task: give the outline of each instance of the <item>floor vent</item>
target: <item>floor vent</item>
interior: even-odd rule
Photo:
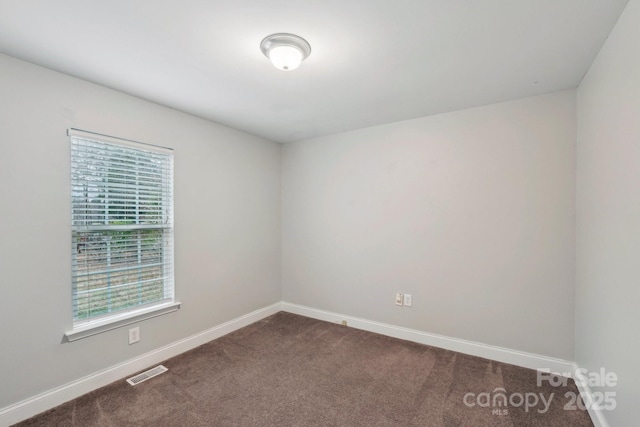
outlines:
[[[158,365],[158,366],[146,371],[136,375],[126,380],[130,385],[134,386],[142,382],[168,371],[168,369],[162,365]]]

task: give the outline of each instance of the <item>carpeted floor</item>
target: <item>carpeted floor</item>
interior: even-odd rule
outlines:
[[[593,426],[586,411],[564,409],[571,400],[564,393],[577,391],[572,381],[565,387],[551,387],[546,381],[539,388],[535,371],[375,334],[282,312],[164,362],[169,371],[133,387],[122,380],[53,409],[19,424],[25,426],[365,426]],[[506,407],[500,395],[506,395]]]

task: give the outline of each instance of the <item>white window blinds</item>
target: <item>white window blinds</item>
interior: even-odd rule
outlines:
[[[87,322],[174,301],[173,242],[173,154],[171,150],[70,129],[71,156],[72,216],[72,274],[74,327],[81,326]]]

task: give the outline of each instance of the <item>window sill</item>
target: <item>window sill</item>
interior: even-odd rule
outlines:
[[[106,320],[91,322],[70,331],[65,332],[64,336],[68,342],[72,342],[81,339],[115,329],[141,321],[162,315],[177,311],[181,305],[179,301],[165,304],[124,314],[120,316],[115,316]]]

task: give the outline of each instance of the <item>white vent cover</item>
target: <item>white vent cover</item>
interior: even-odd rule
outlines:
[[[168,371],[168,368],[162,365],[158,365],[158,366],[136,375],[126,380],[130,385],[134,386],[144,381]]]

